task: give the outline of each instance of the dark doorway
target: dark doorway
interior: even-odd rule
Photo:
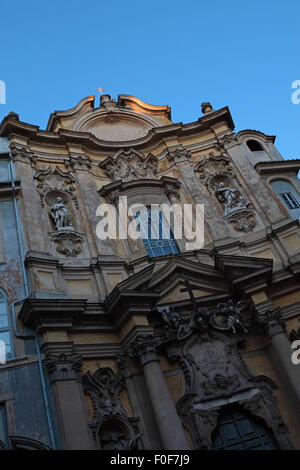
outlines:
[[[272,432],[265,424],[265,423],[249,414],[245,411],[237,407],[225,407],[221,412],[219,418],[218,425],[213,434],[212,439],[212,450],[266,450],[279,449]]]

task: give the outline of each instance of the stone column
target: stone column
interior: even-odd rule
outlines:
[[[61,354],[57,356],[49,355],[47,359],[47,365],[54,392],[59,423],[65,450],[89,450],[94,449],[88,425],[88,417],[81,384],[79,372],[82,364],[80,356],[69,354]]]
[[[184,450],[189,448],[182,426],[163,374],[161,370],[158,357],[156,353],[156,348],[154,338],[150,335],[138,335],[129,349],[129,356],[138,356],[143,371],[147,387],[163,444],[165,450]]]
[[[280,307],[263,313],[256,312],[256,320],[260,328],[268,337],[272,345],[275,357],[279,365],[289,382],[289,384],[297,399],[299,409],[300,407],[300,381],[299,366],[292,363],[292,356],[293,350],[291,347],[291,343],[286,333],[284,326],[284,321],[280,312]]]

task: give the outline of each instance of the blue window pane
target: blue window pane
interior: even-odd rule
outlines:
[[[0,161],[0,181],[6,180],[10,180],[9,162],[7,161]]]
[[[8,438],[7,423],[7,419],[6,414],[5,405],[0,405],[0,440],[3,441],[8,447]]]
[[[176,242],[168,224],[164,217],[162,212],[153,211],[149,208],[147,214],[138,212],[136,215],[137,221],[137,226],[140,231],[146,251],[149,257],[153,257],[179,253],[179,251]]]
[[[0,363],[5,363],[6,359],[10,359],[12,357],[11,350],[10,332],[8,331],[3,331],[5,332],[0,332]]]

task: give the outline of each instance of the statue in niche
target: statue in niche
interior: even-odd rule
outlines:
[[[55,203],[51,206],[50,211],[53,220],[55,225],[56,230],[68,230],[73,229],[73,226],[71,222],[71,217],[65,203],[61,197],[58,197]]]
[[[117,432],[112,432],[104,438],[102,438],[101,445],[102,449],[105,450],[133,450],[137,447],[136,446],[138,439],[142,436],[139,433],[136,437],[132,438],[126,437],[121,435]]]
[[[250,202],[246,200],[244,196],[237,190],[225,185],[222,181],[216,189],[215,192],[219,201],[224,204],[224,214],[225,216],[232,212],[247,208],[249,206]]]

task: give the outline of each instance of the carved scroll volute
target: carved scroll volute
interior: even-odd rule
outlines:
[[[204,450],[210,449],[212,445],[212,435],[214,430],[217,426],[220,408],[218,407],[205,410],[197,409],[198,397],[194,394],[187,394],[177,403],[177,410],[184,426],[190,435],[195,449]]]

